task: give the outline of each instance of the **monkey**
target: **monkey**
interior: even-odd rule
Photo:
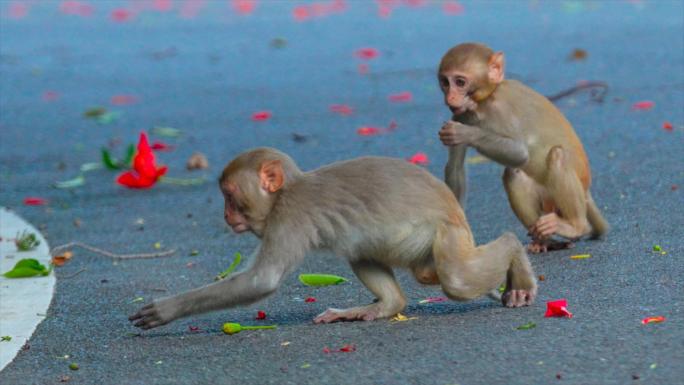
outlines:
[[[223,280],[174,296],[154,300],[128,318],[137,328],[150,329],[193,314],[251,304],[275,292],[287,275],[294,270],[310,250],[327,250],[347,260],[356,276],[377,299],[372,304],[346,309],[328,309],[314,318],[315,323],[380,319],[394,316],[405,308],[407,301],[394,276],[393,268],[406,268],[422,284],[439,285],[449,298],[460,301],[470,300],[497,290],[503,282],[507,286],[500,300],[505,307],[529,306],[537,295],[537,283],[525,249],[516,236],[509,232],[489,243],[477,247],[461,206],[445,183],[422,168],[404,160],[379,157],[365,157],[339,162],[306,172],[302,172],[291,157],[275,149],[262,147],[241,153],[227,165],[219,178],[219,185],[225,200],[224,220],[235,233],[252,232],[260,241],[249,268]]]
[[[439,132],[440,141],[449,148],[448,159],[445,169],[445,181],[460,203],[464,205],[466,182],[464,163],[467,148],[472,147],[485,156],[505,167],[502,178],[511,208],[532,239],[527,249],[534,254],[554,249],[574,247],[573,242],[586,235],[594,239],[600,237],[608,231],[609,226],[596,205],[590,192],[591,174],[588,160],[582,144],[568,120],[548,99],[518,81],[504,79],[505,65],[504,54],[479,43],[463,43],[452,48],[442,57],[438,71],[438,79],[445,103],[452,113],[451,120],[444,123]]]

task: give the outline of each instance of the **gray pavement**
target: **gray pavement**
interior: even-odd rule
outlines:
[[[26,17],[12,17],[11,2],[0,3],[0,201],[40,228],[52,247],[75,240],[120,253],[153,252],[155,243],[179,250],[174,257],[117,262],[76,248],[73,260],[57,270],[56,293],[46,319],[17,358],[0,373],[1,384],[53,384],[66,375],[72,384],[579,384],[672,384],[684,382],[684,283],[684,146],[684,5],[678,1],[640,2],[464,2],[462,15],[445,15],[440,2],[398,7],[386,18],[378,17],[376,3],[349,1],[345,12],[296,23],[290,2],[259,2],[252,15],[237,15],[226,1],[210,1],[194,16],[179,17],[180,1],[168,12],[145,10],[126,23],[113,23],[108,16],[116,7],[133,7],[129,2],[91,1],[95,11],[90,18],[62,14],[57,3],[31,3]],[[548,95],[587,79],[608,82],[610,89],[603,104],[594,103],[583,93],[557,102],[583,139],[594,174],[593,195],[614,228],[604,241],[580,242],[575,249],[530,257],[537,273],[546,276],[534,307],[508,310],[485,298],[467,303],[417,304],[423,297],[442,295],[437,288],[420,286],[402,271],[398,275],[410,303],[405,315],[418,318],[397,324],[386,321],[312,325],[311,318],[328,307],[351,306],[373,300],[343,261],[331,255],[311,255],[296,272],[336,273],[350,278],[350,284],[324,288],[303,287],[293,274],[277,294],[254,306],[191,317],[139,335],[126,318],[142,304],[133,300],[169,295],[207,283],[229,265],[236,250],[247,256],[257,243],[255,237],[232,235],[223,222],[221,196],[214,182],[224,163],[246,148],[268,144],[289,153],[305,169],[360,155],[409,156],[420,150],[430,155],[429,171],[440,176],[447,154],[435,135],[449,112],[442,106],[434,71],[439,58],[452,44],[480,40],[506,53],[509,74]],[[204,151],[211,163],[207,184],[189,187],[160,184],[147,191],[130,191],[114,184],[115,173],[102,170],[86,173],[86,185],[70,191],[51,188],[53,182],[78,176],[81,164],[98,160],[100,147],[120,142],[115,153],[153,126],[177,127],[185,134],[177,139],[152,137],[176,145],[176,150],[157,154],[173,177],[201,176],[184,170],[185,159],[194,151]],[[487,163],[469,165],[469,190],[466,211],[477,240],[484,243],[511,229],[522,239],[526,235],[508,207],[500,180],[501,167]],[[279,324],[278,329],[225,336],[219,328],[225,322]],[[113,124],[101,125],[82,117],[83,110],[100,104],[122,114]],[[567,297],[573,319],[543,318],[546,301]],[[381,56],[368,62],[369,74],[359,75],[354,50],[374,46]],[[386,126],[394,119],[398,129],[387,135],[363,138],[355,133],[360,126]],[[135,94],[140,101],[130,106],[109,106],[111,95]],[[390,103],[386,96],[405,90],[414,94],[410,103]],[[327,110],[330,104],[349,104],[355,113],[344,117]],[[48,206],[30,207],[21,204],[27,195],[48,198]],[[356,352],[323,354],[323,347],[337,348],[355,343]],[[566,58],[577,47],[589,53],[585,61],[571,62]],[[649,111],[633,111],[631,105],[644,99],[656,103]],[[251,113],[272,110],[271,120],[253,123]],[[664,315],[665,323],[641,325],[642,317]],[[58,91],[60,99],[48,102],[41,98],[46,90]],[[268,313],[268,321],[254,321],[257,309]],[[515,330],[530,320],[538,325],[532,330]],[[570,260],[569,255],[591,253],[590,259]],[[652,253],[653,244],[661,245],[667,254]],[[306,135],[306,142],[293,141],[292,133]],[[273,39],[284,39],[285,47],[273,48]],[[667,120],[675,126],[671,132],[661,128]],[[79,371],[68,370],[71,362],[79,363]],[[296,300],[316,296],[314,304]]]

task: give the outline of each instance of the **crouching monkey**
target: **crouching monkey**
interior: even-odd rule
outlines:
[[[438,78],[446,103],[453,115],[451,121],[445,123],[439,133],[441,141],[449,147],[449,158],[445,170],[445,180],[462,205],[465,194],[465,180],[464,161],[467,147],[471,146],[487,157],[505,166],[503,180],[510,204],[516,216],[528,230],[533,240],[528,249],[532,252],[543,252],[550,248],[570,247],[573,241],[585,235],[596,238],[608,231],[608,225],[593,200],[590,192],[591,176],[588,160],[581,142],[565,117],[548,99],[517,81],[504,79],[504,57],[502,52],[495,52],[482,44],[466,43],[450,49],[441,60]],[[566,238],[567,242],[552,242],[553,234]]]
[[[371,320],[393,316],[405,308],[406,300],[393,274],[393,267],[408,268],[422,284],[439,284],[449,298],[461,301],[470,300],[491,292],[505,282],[507,287],[500,299],[507,308],[531,305],[536,295],[536,281],[524,248],[514,234],[507,233],[491,243],[476,246],[470,229],[460,205],[447,186],[424,169],[402,160],[374,157],[366,157],[337,163],[303,173],[289,156],[271,148],[259,148],[242,154],[229,163],[220,177],[219,184],[225,199],[225,221],[237,233],[252,231],[261,241],[251,267],[226,279],[174,296],[155,300],[130,317],[137,327],[150,329],[193,314],[253,303],[273,293],[311,249],[328,250],[347,259],[358,278],[377,298],[377,303],[346,309],[328,309],[313,320],[318,324],[342,320]]]

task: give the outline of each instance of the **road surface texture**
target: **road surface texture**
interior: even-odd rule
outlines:
[[[172,257],[119,261],[77,248],[71,261],[57,269],[56,293],[47,315],[27,345],[0,374],[1,384],[277,384],[672,384],[684,382],[684,5],[681,1],[507,2],[403,1],[291,2],[281,1],[2,1],[0,40],[0,204],[11,207],[41,230],[52,247],[76,240],[120,254],[177,249]],[[536,273],[544,276],[534,306],[509,310],[486,298],[464,303],[418,304],[423,298],[442,295],[437,287],[421,287],[405,271],[397,274],[410,302],[404,322],[379,321],[314,325],[311,318],[329,307],[348,307],[373,300],[342,259],[326,254],[311,254],[274,296],[253,306],[195,316],[140,334],[126,318],[149,300],[206,284],[229,265],[236,251],[248,257],[258,241],[253,236],[232,234],[223,221],[223,202],[215,181],[225,163],[245,149],[272,145],[290,154],[304,170],[365,154],[407,158],[420,151],[429,156],[429,171],[441,177],[447,154],[436,133],[449,116],[436,82],[435,68],[445,50],[464,41],[480,41],[505,52],[508,75],[549,96],[585,80],[606,82],[609,89],[600,103],[586,90],[556,101],[582,138],[593,168],[593,195],[613,227],[605,240],[579,242],[575,249],[530,256]],[[147,190],[130,190],[114,183],[117,173],[103,169],[86,172],[84,186],[57,190],[52,183],[78,177],[82,164],[99,161],[102,146],[119,158],[142,129],[174,149],[156,152],[159,163],[169,165],[168,177],[207,177],[207,183],[187,186],[160,183]],[[488,242],[508,230],[525,239],[527,234],[510,211],[501,182],[502,167],[490,162],[469,164],[466,212],[478,242]],[[305,287],[296,278],[306,272],[334,273],[351,279],[347,284],[321,288]],[[224,335],[220,325],[229,321],[250,325],[278,324],[278,329]],[[543,318],[547,301],[566,298],[574,318]],[[206,171],[186,172],[184,163],[195,150],[206,154],[211,165]],[[102,106],[113,112],[97,121],[82,116],[87,109]],[[152,127],[174,127],[183,133],[176,139],[152,134]],[[379,135],[358,135],[359,127],[394,128]],[[47,206],[25,206],[25,197],[47,198]],[[355,54],[361,48],[375,48],[377,56],[362,58]],[[664,315],[664,323],[642,325],[642,318]],[[347,115],[329,110],[338,103],[354,110]],[[391,101],[388,96],[410,91],[410,100]],[[354,352],[323,353],[353,343]],[[271,111],[269,120],[253,120],[253,113]],[[265,321],[254,320],[257,310],[268,313]],[[537,326],[528,330],[515,329],[531,321]],[[592,254],[588,259],[570,259],[575,254]],[[667,253],[652,252],[654,244]]]

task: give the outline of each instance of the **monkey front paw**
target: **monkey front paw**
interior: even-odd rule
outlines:
[[[133,315],[129,316],[129,321],[134,322],[135,320],[134,326],[138,327],[145,330],[157,327],[168,323],[174,319],[172,309],[172,307],[160,301],[156,301],[142,307],[138,312]]]
[[[381,317],[374,306],[368,306],[366,307],[348,309],[338,309],[330,308],[325,311],[314,318],[314,323],[318,324],[323,323],[328,323],[340,321],[357,321],[355,320],[371,321]]]
[[[501,300],[503,305],[507,307],[518,307],[527,306],[531,305],[536,297],[536,287],[531,289],[516,289],[508,290],[502,295]]]
[[[533,240],[527,247],[528,252],[533,254],[544,253],[550,251],[562,250],[566,249],[570,249],[575,247],[575,242],[555,241],[543,241]]]
[[[547,213],[549,214],[542,215],[537,221],[530,229],[530,235],[535,239],[543,240],[547,239],[558,231],[559,225],[559,218],[556,213]]]

